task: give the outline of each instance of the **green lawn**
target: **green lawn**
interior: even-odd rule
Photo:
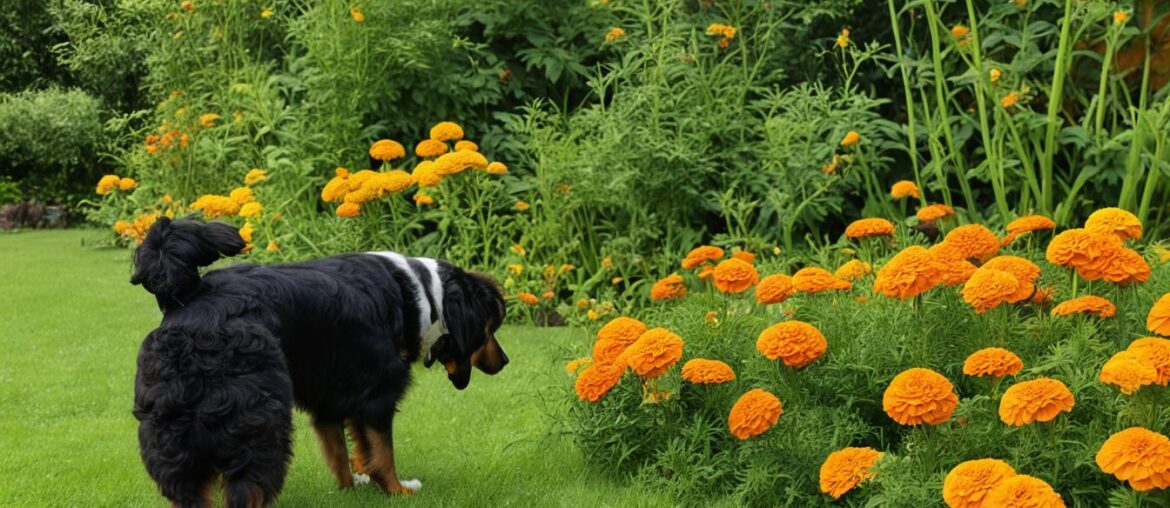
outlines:
[[[46,231],[0,235],[0,384],[0,506],[165,506],[137,457],[136,423],[131,414],[135,359],[140,341],[160,318],[152,298],[143,289],[129,285],[130,267],[128,251],[82,247],[83,231]],[[404,478],[421,478],[425,487],[415,496],[387,500],[371,485],[339,493],[324,465],[304,415],[298,413],[294,459],[279,506],[304,506],[664,506],[671,501],[633,486],[616,484],[587,469],[582,453],[551,431],[562,393],[561,354],[571,342],[585,340],[578,330],[507,327],[499,335],[513,362],[500,375],[490,378],[477,373],[466,391],[455,391],[441,371],[418,368],[415,387],[406,398],[395,426],[398,467]]]

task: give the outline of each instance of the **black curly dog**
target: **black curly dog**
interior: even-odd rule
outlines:
[[[199,275],[198,269],[244,248],[234,227],[186,220],[171,221],[163,217],[153,225],[135,255],[136,272],[131,280],[154,294],[164,314],[162,325],[147,338],[140,355],[135,407],[144,463],[166,497],[179,506],[205,506],[217,476],[223,476],[229,506],[261,506],[272,501],[280,491],[290,455],[291,401],[309,413],[328,466],[342,488],[353,486],[345,435],[347,427],[371,480],[387,493],[413,493],[422,483],[400,481],[395,468],[392,432],[396,406],[410,384],[410,364],[423,357],[426,366],[441,362],[456,389],[466,388],[473,366],[490,375],[499,372],[509,361],[494,335],[506,315],[501,291],[490,277],[461,269],[443,261],[384,252],[342,255],[300,263],[270,266],[240,264]]]

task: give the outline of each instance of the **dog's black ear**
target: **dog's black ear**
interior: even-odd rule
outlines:
[[[223,223],[205,223],[187,220],[173,221],[166,217],[160,217],[149,229],[146,237],[134,254],[135,272],[129,281],[136,285],[140,284],[150,292],[158,296],[175,296],[196,286],[199,281],[198,268],[212,263],[222,257],[236,255],[247,245],[234,227]]]

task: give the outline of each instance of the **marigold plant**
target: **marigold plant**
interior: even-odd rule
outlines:
[[[763,433],[775,425],[783,411],[781,401],[773,394],[765,390],[757,388],[744,393],[735,403],[729,413],[728,423],[731,434],[741,440],[745,440]]]
[[[662,301],[680,299],[686,296],[687,290],[684,280],[679,274],[672,274],[655,282],[651,288],[650,293],[651,300],[656,301]]]
[[[988,493],[984,506],[1000,508],[1064,508],[1065,505],[1060,495],[1047,483],[1041,479],[1026,475],[1017,475],[1006,479]]]
[[[970,376],[981,377],[988,376],[997,378],[1017,374],[1023,367],[1023,362],[1016,354],[1006,349],[997,347],[989,347],[977,351],[968,356],[963,365],[963,374]]]
[[[990,492],[1004,481],[1015,476],[1016,472],[1010,465],[1000,459],[986,458],[963,462],[954,467],[945,477],[943,485],[943,499],[950,508],[980,508],[991,505],[985,503]]]
[[[595,362],[581,370],[574,384],[575,392],[580,400],[595,403],[607,394],[620,381],[625,369],[615,364]]]
[[[767,328],[759,335],[756,345],[758,351],[770,360],[781,359],[785,365],[795,368],[801,368],[811,363],[825,353],[828,344],[823,334],[813,325],[800,321],[785,321],[773,325]]]
[[[883,218],[864,218],[855,221],[848,225],[845,231],[847,237],[855,239],[878,236],[890,236],[894,234],[895,228],[893,223]]]
[[[645,332],[619,355],[619,361],[623,361],[630,369],[642,378],[653,378],[661,376],[681,359],[684,345],[682,338],[676,334],[664,328],[653,328]]]
[[[1123,394],[1131,394],[1143,386],[1155,383],[1158,379],[1158,371],[1154,366],[1143,361],[1137,353],[1126,350],[1114,354],[1103,366],[1099,375],[1099,380],[1104,383],[1116,386]]]
[[[1075,314],[1094,314],[1103,319],[1109,318],[1115,316],[1117,311],[1116,307],[1113,303],[1106,299],[1095,295],[1086,295],[1061,302],[1052,309],[1051,314],[1055,316],[1067,316]]]
[[[1151,308],[1147,316],[1146,326],[1148,331],[1155,334],[1163,336],[1170,336],[1170,293],[1167,293],[1158,299]]]
[[[919,425],[923,424],[936,425],[946,422],[957,407],[958,399],[949,380],[937,372],[923,368],[911,368],[897,375],[884,392],[882,401],[884,410],[893,420],[902,425]]]
[[[818,267],[805,267],[795,273],[792,278],[793,288],[798,292],[813,294],[831,290],[847,290],[852,288],[852,283],[838,278],[826,270]]]
[[[1164,435],[1141,427],[1131,427],[1112,435],[1104,442],[1096,455],[1095,460],[1102,471],[1114,475],[1117,479],[1128,483],[1134,490],[1145,491],[1170,488],[1170,439]]]
[[[838,499],[845,494],[866,480],[874,477],[872,467],[884,455],[880,451],[867,447],[848,447],[831,453],[822,464],[819,473],[819,484],[821,492],[829,495],[834,499]]]
[[[729,382],[735,379],[735,374],[732,368],[724,362],[718,360],[714,360],[697,358],[687,361],[683,366],[681,370],[681,376],[686,381],[695,384],[719,384]]]
[[[1156,383],[1165,387],[1170,381],[1170,340],[1156,337],[1146,337],[1133,341],[1126,350],[1136,355],[1139,361],[1154,368],[1157,374]]]
[[[878,272],[874,282],[874,292],[879,292],[892,298],[901,299],[913,298],[933,288],[941,281],[942,273],[938,261],[929,252],[926,248],[919,246],[912,246],[903,250],[890,259]]]
[[[722,292],[737,294],[745,291],[757,283],[759,279],[757,270],[750,264],[740,259],[732,258],[720,262],[714,269],[712,276],[715,287]]]
[[[781,303],[790,298],[795,291],[792,278],[787,275],[781,274],[774,274],[765,277],[759,281],[755,289],[755,296],[758,303],[763,304],[774,304]]]
[[[1073,394],[1062,382],[1051,378],[1044,377],[1018,383],[1007,389],[1000,400],[999,413],[1001,421],[1008,425],[1019,426],[1030,424],[1034,422],[1049,422],[1061,413],[1070,411],[1076,403]]]

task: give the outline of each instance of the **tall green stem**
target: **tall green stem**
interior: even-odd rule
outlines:
[[[1054,72],[1052,80],[1053,84],[1048,95],[1048,107],[1046,123],[1047,127],[1044,149],[1040,162],[1041,178],[1041,194],[1039,202],[1042,211],[1047,214],[1053,214],[1053,168],[1056,145],[1056,138],[1060,125],[1057,120],[1062,104],[1064,82],[1066,77],[1066,68],[1071,55],[1070,40],[1073,0],[1065,0],[1064,12]]]
[[[971,52],[976,72],[975,93],[980,121],[980,128],[986,159],[987,168],[992,184],[1001,220],[1006,221],[1011,213],[1007,200],[1005,187],[1003,161],[991,140],[986,101],[986,84],[987,74],[983,68],[981,44],[976,13],[972,0],[966,0],[966,4],[970,31],[969,35]]]
[[[916,184],[920,188],[924,188],[920,173],[918,158],[917,139],[915,129],[916,122],[913,93],[911,89],[909,72],[903,60],[904,56],[901,34],[897,16],[897,11],[894,4],[894,0],[888,0],[890,20],[895,42],[895,46],[899,69],[901,74],[907,113],[907,126],[909,154]],[[921,192],[919,198],[920,204],[925,205],[925,194]]]
[[[935,98],[940,122],[949,153],[947,158],[952,160],[955,172],[969,212],[973,211],[976,205],[970,185],[966,178],[966,169],[956,145],[950,123],[945,73],[942,64],[942,53],[940,44],[941,36],[938,29],[940,22],[933,0],[925,0],[924,5],[926,10],[931,37],[932,56],[935,86]]]

